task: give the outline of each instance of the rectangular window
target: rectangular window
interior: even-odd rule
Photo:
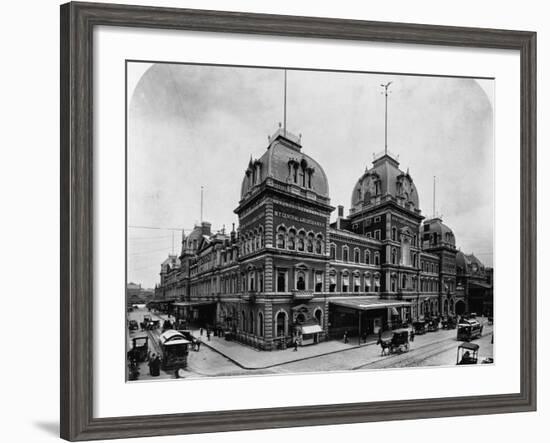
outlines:
[[[375,230],[374,237],[376,240],[380,240],[381,236],[381,231],[379,230]]]
[[[323,273],[318,271],[317,271],[315,275],[315,292],[322,292],[323,290]]]
[[[287,275],[286,271],[279,270],[277,273],[277,292],[286,292],[286,275]]]
[[[367,232],[366,234],[367,238],[372,238],[372,232]]]
[[[377,223],[381,221],[381,217],[379,216],[378,216],[374,218],[374,222]]]

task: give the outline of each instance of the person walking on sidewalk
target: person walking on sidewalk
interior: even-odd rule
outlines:
[[[202,341],[200,337],[199,336],[196,340],[196,351],[199,352],[200,350],[200,348]]]
[[[207,340],[210,341],[211,333],[210,329],[207,329]]]
[[[296,352],[298,351],[298,338],[295,338],[294,341],[294,347],[293,351]]]
[[[346,330],[344,333],[343,340],[346,345],[348,342],[348,333]]]

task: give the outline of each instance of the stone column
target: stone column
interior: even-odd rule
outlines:
[[[264,308],[264,328],[265,350],[269,350],[273,349],[273,319],[272,304],[271,300],[266,300]]]
[[[265,259],[264,278],[264,292],[275,292],[273,280],[274,273],[273,264],[273,258],[269,256],[268,255]]]
[[[265,245],[267,249],[273,247],[274,232],[273,229],[273,202],[269,199],[265,204]]]

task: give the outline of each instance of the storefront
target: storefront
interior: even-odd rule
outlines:
[[[297,326],[296,329],[297,334],[300,345],[303,346],[314,344],[319,342],[319,334],[323,332],[323,330],[318,323],[313,323],[311,324],[306,324]]]
[[[364,339],[369,336],[376,335],[385,330],[390,330],[395,325],[400,325],[411,305],[410,302],[399,300],[387,300],[371,297],[357,297],[349,298],[344,298],[331,300],[329,306],[329,333],[331,337],[337,339],[344,336],[344,334],[348,337],[358,337]]]

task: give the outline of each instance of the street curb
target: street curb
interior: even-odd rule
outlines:
[[[235,364],[243,369],[250,370],[262,370],[302,361],[333,354],[344,352],[376,344],[376,342],[367,343],[363,345],[358,345],[344,349],[337,350],[315,355],[296,359],[280,363],[277,363],[265,366],[259,367],[249,367],[242,364],[233,358],[227,355],[221,351],[209,345],[205,342],[202,342],[202,344],[226,358]]]

